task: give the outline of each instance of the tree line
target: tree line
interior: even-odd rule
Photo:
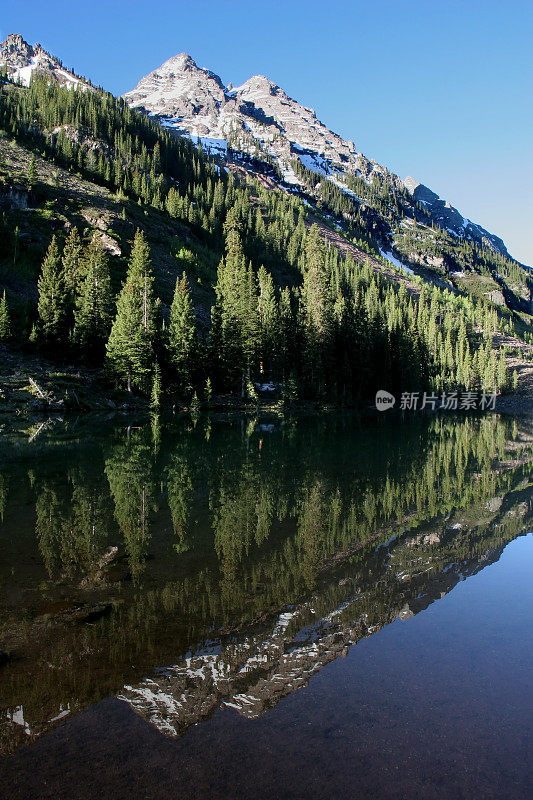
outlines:
[[[117,386],[149,396],[157,407],[165,391],[189,403],[194,396],[208,400],[214,391],[255,399],[257,384],[274,382],[289,403],[298,399],[330,401],[349,405],[367,401],[379,387],[395,392],[456,387],[497,391],[507,387],[508,377],[504,350],[498,356],[491,343],[497,319],[486,314],[483,339],[476,331],[471,307],[458,297],[455,308],[437,291],[423,287],[418,296],[383,279],[367,264],[356,263],[349,253],[344,259],[327,246],[316,224],[306,234],[302,283],[280,288],[264,265],[256,270],[244,251],[238,207],[229,211],[225,223],[225,251],[217,270],[209,328],[199,326],[186,272],[177,275],[171,308],[165,310],[155,290],[149,245],[142,231],[137,229],[132,245],[126,278],[116,298],[113,294],[109,259],[96,236],[84,246],[77,228],[72,228],[61,248],[55,235],[44,257],[38,281],[36,318],[29,339],[45,353],[68,352],[91,365],[100,366]],[[5,294],[0,302],[0,338],[7,339],[12,333]]]

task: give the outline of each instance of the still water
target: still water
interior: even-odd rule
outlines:
[[[298,419],[229,417],[57,422],[2,438],[0,445],[0,792],[12,798],[329,798],[528,798],[533,794],[533,674],[532,493],[533,425],[490,415],[482,418],[360,420],[351,416]]]

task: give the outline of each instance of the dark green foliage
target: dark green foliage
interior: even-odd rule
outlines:
[[[182,277],[177,279],[174,296],[170,312],[167,347],[169,359],[174,371],[180,392],[185,396],[191,394],[193,387],[193,375],[197,367],[198,347],[194,310],[190,294],[190,289],[185,272]]]
[[[259,318],[255,275],[244,254],[236,215],[229,213],[226,225],[226,256],[220,262],[215,289],[216,300],[213,309],[211,340],[220,379],[223,385],[234,391],[245,393],[246,379],[250,374],[257,350],[259,335]]]
[[[38,319],[36,333],[39,340],[49,345],[63,340],[65,336],[67,316],[67,295],[62,267],[56,237],[54,236],[49,247],[42,265],[41,272],[38,281],[38,288],[39,296],[37,309],[38,313]]]
[[[112,310],[112,300],[108,260],[97,240],[93,240],[86,250],[84,261],[83,272],[85,276],[82,282],[78,284],[74,323],[73,338],[76,343],[80,345],[84,353],[93,360],[101,363],[111,326]]]
[[[152,409],[156,410],[160,407],[161,399],[161,370],[158,362],[156,362],[153,372],[153,376],[151,398],[151,405]]]
[[[134,386],[146,392],[153,365],[153,345],[155,333],[155,300],[153,294],[153,279],[150,269],[150,257],[148,245],[142,232],[137,231],[132,249],[126,281],[117,299],[117,310],[107,345],[106,354],[106,366],[109,373],[117,383],[127,384],[128,392]]]
[[[11,330],[11,323],[9,309],[5,289],[0,300],[0,341],[6,341],[10,339],[12,331]]]
[[[62,262],[66,293],[67,291],[67,301],[71,309],[73,309],[78,290],[83,278],[83,248],[77,227],[73,227],[67,238],[63,249]]]

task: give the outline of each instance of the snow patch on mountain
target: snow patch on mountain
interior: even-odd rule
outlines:
[[[409,274],[413,275],[413,270],[407,266],[393,255],[391,251],[385,251],[380,248],[380,255],[396,267],[405,271]]]
[[[29,88],[32,77],[37,74],[45,75],[55,82],[70,89],[80,89],[84,90],[92,88],[73,73],[63,68],[59,60],[45,51],[39,43],[32,46],[25,42],[19,34],[11,34],[0,45],[0,66],[5,68],[10,79],[14,82]]]

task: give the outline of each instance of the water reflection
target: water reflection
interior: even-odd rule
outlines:
[[[52,434],[41,444],[38,459],[24,447],[10,453],[0,475],[1,536],[4,559],[1,569],[2,633],[1,747],[5,753],[36,737],[71,714],[114,692],[166,734],[178,735],[225,703],[250,718],[264,712],[353,644],[397,618],[407,619],[499,556],[504,545],[525,530],[531,507],[531,431],[493,416],[475,420],[429,419],[394,425],[377,423],[362,426],[349,417],[318,420],[185,419],[170,423],[155,419],[137,426],[112,424],[77,440]]]

